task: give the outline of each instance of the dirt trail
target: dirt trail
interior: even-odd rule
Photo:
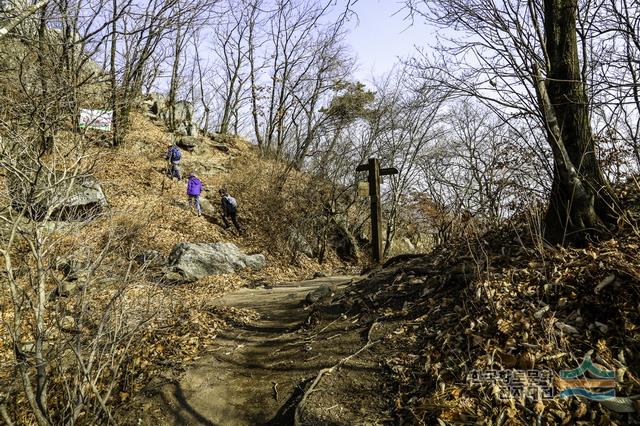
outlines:
[[[259,314],[260,318],[249,324],[237,324],[218,336],[216,345],[195,365],[189,367],[179,379],[162,387],[160,394],[164,421],[169,424],[235,425],[292,424],[295,408],[310,381],[314,379],[320,370],[332,366],[362,347],[362,333],[349,327],[351,323],[342,318],[328,322],[326,326],[313,328],[303,327],[310,318],[308,311],[304,309],[304,300],[308,293],[323,284],[333,285],[344,288],[357,277],[328,277],[283,285],[269,289],[261,288],[251,289],[245,288],[225,296],[217,301],[217,305],[251,309]],[[335,410],[338,417],[341,411],[349,411],[348,407],[327,400],[330,409]],[[351,366],[361,373],[376,366],[364,364]],[[372,391],[359,382],[355,387],[366,394]]]

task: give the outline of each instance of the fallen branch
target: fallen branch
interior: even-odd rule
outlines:
[[[303,395],[295,410],[294,417],[294,426],[302,426],[301,413],[308,397],[315,389],[324,375],[331,373],[347,363],[347,362],[372,346],[380,342],[381,338],[372,342],[371,337],[373,329],[378,323],[374,321],[369,330],[367,336],[367,343],[357,351],[350,355],[342,359],[337,363],[331,367],[322,369],[308,388]]]
[[[30,16],[36,12],[47,4],[49,0],[43,0],[31,6],[27,7],[17,16],[4,27],[0,29],[0,40],[7,34],[21,23]]]
[[[14,424],[11,419],[6,409],[6,405],[3,401],[1,404],[0,402],[0,416],[3,420],[7,426],[13,426]]]

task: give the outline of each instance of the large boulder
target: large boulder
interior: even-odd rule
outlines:
[[[256,270],[262,269],[266,263],[264,255],[260,254],[248,255],[240,251],[238,247],[232,243],[187,243],[183,242],[176,245],[173,249],[169,257],[169,267],[171,272],[177,272],[185,278],[189,280],[202,278],[211,275],[223,274],[236,272],[246,268],[250,268]]]
[[[168,97],[165,95],[157,93],[150,93],[147,97],[144,103],[148,108],[150,113],[160,120],[164,121],[168,118],[167,109]]]
[[[108,205],[106,197],[99,182],[93,176],[69,176],[63,172],[46,172],[42,171],[31,175],[19,176],[12,174],[7,174],[7,181],[13,208],[19,211],[24,211],[25,215],[35,220],[47,219],[47,213],[50,212],[49,220],[81,220],[88,219],[102,212]]]
[[[189,121],[176,121],[176,127],[174,133],[179,136],[195,137],[198,135],[197,126],[193,122]]]

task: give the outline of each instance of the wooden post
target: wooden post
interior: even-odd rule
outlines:
[[[380,173],[379,160],[375,158],[371,158],[368,163],[369,167],[369,190],[371,214],[371,233],[372,257],[374,262],[380,262],[382,255],[382,223],[380,197]]]
[[[371,216],[371,234],[372,258],[374,262],[379,263],[382,259],[382,223],[380,191],[380,175],[388,175],[397,174],[398,170],[394,168],[390,168],[380,169],[380,164],[378,158],[370,158],[367,164],[359,165],[355,171],[368,171],[368,176]]]

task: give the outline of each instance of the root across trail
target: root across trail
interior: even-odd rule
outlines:
[[[255,320],[234,324],[221,333],[205,355],[175,378],[158,384],[152,398],[139,415],[140,424],[242,425],[332,424],[373,423],[385,421],[378,413],[386,411],[387,402],[383,401],[381,369],[373,353],[377,337],[373,336],[374,322],[368,327],[364,327],[342,310],[332,310],[330,305],[321,316],[307,308],[306,298],[309,293],[323,285],[342,291],[359,277],[340,276],[290,283],[271,288],[244,288],[215,301],[220,310],[246,310]]]

